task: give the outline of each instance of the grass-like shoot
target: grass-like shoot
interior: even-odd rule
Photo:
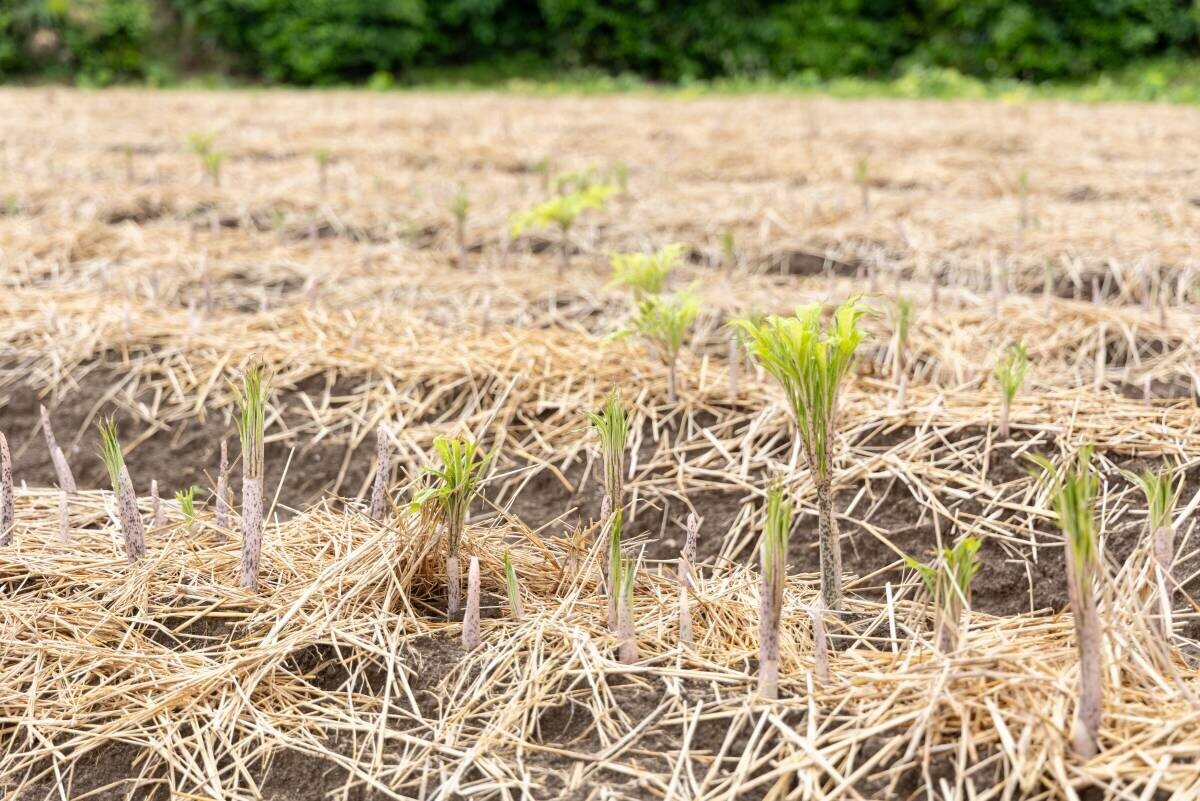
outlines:
[[[995,376],[1001,391],[1001,408],[997,434],[1003,441],[1010,437],[1010,412],[1012,402],[1027,376],[1029,368],[1027,350],[1023,343],[1014,343],[1008,347],[997,360],[994,370]]]
[[[442,468],[428,467],[425,471],[435,479],[433,485],[416,494],[411,504],[412,508],[420,508],[429,503],[434,504],[446,527],[448,555],[446,563],[447,580],[448,616],[453,617],[460,610],[460,569],[458,559],[459,546],[470,504],[483,478],[489,459],[488,455],[479,453],[476,442],[443,436],[435,439],[434,447],[442,462]]]
[[[636,316],[633,322],[633,330],[653,343],[668,368],[668,402],[675,403],[677,399],[677,360],[685,338],[700,311],[699,301],[689,290],[668,296],[650,295],[639,302]]]
[[[863,314],[855,297],[837,308],[825,334],[821,330],[821,309],[819,305],[802,306],[793,317],[768,316],[759,323],[743,318],[732,323],[747,335],[747,347],[763,368],[781,383],[795,416],[803,450],[816,486],[817,494],[822,601],[826,609],[837,611],[842,609],[841,554],[832,501],[832,448],[840,386],[850,369],[856,349],[865,336],[858,323]]]
[[[626,411],[620,400],[619,393],[614,389],[607,397],[599,412],[589,412],[588,416],[599,439],[604,469],[604,478],[606,494],[609,501],[609,511],[621,509],[625,464],[625,453],[629,430],[629,423]]]
[[[224,154],[215,148],[215,133],[192,133],[189,139],[189,149],[199,158],[203,170],[213,182],[214,186],[220,186],[220,171],[224,158]]]
[[[564,274],[569,263],[570,249],[570,231],[578,217],[586,211],[603,208],[608,199],[616,190],[615,186],[607,184],[595,184],[564,195],[558,195],[514,216],[511,223],[511,232],[514,237],[531,228],[557,228],[559,235],[559,249],[558,272],[559,278]]]
[[[123,457],[115,422],[111,417],[98,423],[101,440],[101,456],[107,470],[112,488],[118,499],[119,517],[123,534],[126,557],[130,563],[136,562],[145,556],[145,533],[144,526],[137,504],[137,498]]]
[[[179,507],[185,523],[189,528],[193,525],[196,519],[195,500],[195,496],[197,488],[194,485],[185,490],[176,491],[175,495],[175,499]]]
[[[1086,760],[1099,751],[1099,731],[1103,709],[1103,673],[1102,632],[1096,597],[1101,574],[1101,566],[1095,516],[1095,504],[1099,482],[1090,465],[1091,448],[1082,448],[1073,464],[1061,469],[1042,456],[1031,457],[1043,469],[1041,479],[1047,490],[1065,540],[1068,594],[1073,615],[1079,658],[1080,677],[1076,710],[1071,736],[1073,751]]]
[[[261,554],[263,519],[264,444],[266,405],[269,388],[269,378],[265,365],[257,360],[245,372],[242,389],[236,391],[241,413],[236,423],[242,447],[242,513],[243,535],[240,587],[257,591]]]
[[[609,286],[625,286],[633,291],[635,299],[639,300],[648,296],[662,293],[666,287],[670,274],[679,264],[684,248],[681,243],[674,243],[665,246],[654,254],[638,253],[615,253],[611,255],[612,279]]]
[[[766,516],[761,545],[761,578],[758,693],[764,698],[775,700],[778,696],[778,676],[780,645],[780,628],[787,573],[787,559],[792,519],[792,503],[785,498],[785,491],[781,481],[775,480],[768,489]]]
[[[980,540],[971,536],[966,536],[952,548],[946,548],[933,564],[927,565],[910,558],[906,559],[907,564],[919,573],[934,605],[936,617],[936,642],[938,650],[944,654],[952,653],[957,647],[963,610],[969,608],[970,588],[971,580],[981,565],[978,555]]]
[[[503,566],[505,575],[506,591],[511,614],[514,620],[519,622],[523,617],[523,605],[521,599],[518,578],[509,553],[505,551]]]

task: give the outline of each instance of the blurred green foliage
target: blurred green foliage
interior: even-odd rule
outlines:
[[[501,77],[552,77],[575,71],[677,83],[714,80],[751,81],[768,78],[818,82],[846,78],[897,80],[910,75],[921,91],[925,83],[958,85],[962,79],[1081,80],[1150,59],[1174,60],[1200,57],[1200,0],[908,0],[381,0],[0,0],[0,77],[71,78],[94,85],[123,80],[165,81],[178,74],[221,74],[247,80],[314,85],[364,83],[380,89],[449,71],[477,80]]]

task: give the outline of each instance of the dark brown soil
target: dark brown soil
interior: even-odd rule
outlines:
[[[118,369],[104,367],[86,372],[76,386],[49,403],[25,384],[0,390],[0,430],[8,436],[13,457],[14,481],[32,486],[57,486],[57,479],[40,427],[39,404],[46,403],[58,441],[68,458],[79,489],[108,489],[108,477],[100,457],[95,423],[99,416],[114,414],[126,449],[143,434],[141,422],[124,413],[114,401],[96,406],[119,378]],[[196,496],[207,503],[215,489],[222,439],[227,440],[231,465],[239,461],[240,449],[235,424],[219,411],[210,411],[202,422],[194,417],[159,430],[126,452],[126,461],[137,490],[148,494],[151,479],[158,479],[160,494],[165,498],[194,484],[202,489]],[[369,437],[356,452],[349,452],[347,438],[334,435],[314,444],[309,437],[297,434],[266,443],[265,482],[270,498],[283,479],[278,510],[282,515],[317,501],[330,492],[355,493],[368,475],[374,459],[374,439]],[[309,419],[300,395],[316,398],[324,391],[324,379],[314,379],[291,391],[279,391],[275,396],[289,429]],[[238,487],[240,472],[233,467],[230,486]],[[345,463],[345,474],[339,487],[336,482]]]

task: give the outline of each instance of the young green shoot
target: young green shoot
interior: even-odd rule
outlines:
[[[266,406],[269,389],[269,377],[265,365],[260,361],[255,361],[246,369],[241,390],[235,389],[240,409],[237,427],[242,449],[242,513],[243,535],[240,587],[254,591],[258,588],[262,541],[263,515],[264,445]]]
[[[1099,482],[1090,465],[1091,449],[1084,447],[1072,465],[1060,469],[1041,455],[1031,457],[1042,469],[1041,481],[1047,491],[1064,537],[1066,554],[1068,595],[1073,614],[1079,657],[1080,677],[1075,719],[1071,737],[1074,751],[1086,760],[1099,751],[1099,730],[1103,712],[1104,674],[1101,627],[1096,597],[1101,570],[1095,514],[1096,497]]]
[[[906,557],[907,564],[919,574],[933,603],[936,616],[936,642],[938,650],[944,654],[952,653],[957,647],[963,610],[969,608],[970,582],[981,565],[978,555],[980,540],[971,536],[966,536],[952,548],[945,548],[933,564],[927,565]]]
[[[126,557],[130,563],[136,562],[145,556],[145,534],[144,525],[137,504],[137,498],[127,469],[125,465],[114,418],[101,419],[98,425],[101,441],[101,456],[109,476],[111,485],[118,501],[119,515],[124,541]]]
[[[597,184],[588,186],[566,195],[557,195],[513,217],[511,224],[511,234],[515,237],[530,228],[556,228],[559,234],[559,249],[558,274],[560,278],[564,275],[569,262],[570,248],[570,231],[579,216],[588,210],[601,209],[616,190],[615,186],[608,184]]]
[[[609,394],[599,412],[588,412],[588,417],[599,439],[604,471],[605,490],[610,503],[609,510],[621,510],[625,463],[625,453],[629,430],[629,423],[626,411],[620,400],[619,394],[615,388]]]
[[[448,616],[453,618],[460,610],[460,570],[458,558],[459,546],[470,504],[484,476],[490,456],[479,453],[476,442],[441,436],[433,442],[443,467],[427,467],[426,471],[433,479],[432,485],[417,493],[410,507],[418,509],[432,503],[446,528],[448,554],[446,564],[447,580]]]
[[[1001,409],[997,435],[1003,440],[1009,439],[1011,429],[1009,424],[1011,405],[1017,393],[1027,376],[1029,367],[1026,347],[1021,343],[1014,343],[1008,347],[997,360],[994,370],[996,379],[1001,391]]]
[[[670,274],[679,264],[684,247],[680,242],[664,246],[654,254],[636,253],[615,253],[611,255],[612,279],[609,286],[624,286],[630,288],[633,292],[635,300],[640,300],[650,295],[660,294],[665,290]]]
[[[699,301],[689,290],[668,296],[650,295],[639,302],[636,316],[633,322],[633,330],[653,343],[668,368],[667,394],[669,403],[674,404],[677,399],[677,360],[685,338],[700,311]]]
[[[734,320],[733,324],[746,335],[748,349],[762,367],[782,385],[795,417],[802,448],[816,487],[817,495],[822,600],[825,608],[834,612],[842,610],[841,553],[833,507],[832,483],[833,443],[841,383],[850,370],[857,347],[865,336],[858,323],[863,314],[855,297],[837,308],[825,334],[821,329],[821,309],[819,305],[802,306],[793,317],[768,316],[759,323],[746,319]]]
[[[783,483],[777,479],[768,487],[766,513],[760,554],[761,564],[761,579],[758,692],[763,698],[774,699],[778,698],[778,677],[780,646],[780,629],[787,574],[787,559],[792,519],[792,503],[785,498]]]
[[[204,172],[212,181],[215,187],[220,185],[220,170],[225,155],[215,148],[215,134],[196,132],[189,137],[189,148],[199,159]]]

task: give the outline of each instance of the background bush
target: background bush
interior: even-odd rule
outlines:
[[[70,78],[95,83],[201,72],[227,74],[243,79],[308,84],[401,80],[447,68],[545,75],[564,68],[671,81],[725,77],[791,76],[888,78],[919,68],[951,68],[968,76],[1037,79],[1080,79],[1153,57],[1200,57],[1200,0],[845,0],[312,0],[0,0],[0,78],[29,77]]]

